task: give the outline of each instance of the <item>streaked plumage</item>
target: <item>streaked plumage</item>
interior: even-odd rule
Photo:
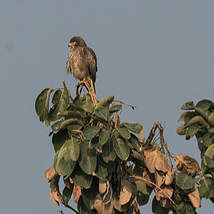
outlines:
[[[67,72],[72,73],[73,77],[77,79],[82,80],[81,81],[88,77],[92,78],[93,84],[94,84],[96,80],[97,64],[97,60],[96,55],[92,49],[87,47],[87,46],[84,40],[80,37],[74,37],[70,40],[69,45],[71,48],[67,58],[66,66]]]

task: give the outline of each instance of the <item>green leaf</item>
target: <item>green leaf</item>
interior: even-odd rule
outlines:
[[[141,193],[143,192],[138,192],[137,195],[137,203],[141,206],[142,206],[148,203],[150,195],[146,194]]]
[[[195,112],[183,112],[180,116],[178,120],[176,121],[178,122],[182,122],[182,121],[186,122],[190,120],[190,119],[196,115]]]
[[[85,138],[85,139],[90,141],[91,140],[99,133],[100,129],[99,127],[95,126],[90,126],[88,127],[83,130],[83,134]]]
[[[99,144],[102,145],[103,145],[108,142],[108,140],[110,137],[111,131],[109,130],[102,129],[99,136]]]
[[[87,209],[92,210],[90,209],[94,209],[94,202],[98,193],[95,188],[92,188],[82,191],[82,195],[81,196],[84,203],[87,208]]]
[[[137,123],[122,123],[121,122],[120,127],[125,127],[129,130],[135,133],[139,134],[140,132],[143,128],[143,126],[141,124]]]
[[[69,190],[69,188],[65,186],[63,190],[62,196],[63,202],[63,204],[67,205],[72,195],[74,184],[71,184],[71,188]]]
[[[134,149],[139,152],[141,149],[141,145],[138,140],[138,139],[135,135],[131,134],[131,139],[130,137],[129,141]]]
[[[113,146],[116,153],[118,157],[122,160],[127,160],[129,156],[130,152],[130,148],[129,147],[123,139],[119,137],[116,139],[114,136],[113,138]]]
[[[90,149],[90,145],[91,143],[87,141],[83,141],[85,142],[81,142],[80,149],[81,147],[81,153],[79,161],[79,164],[82,170],[87,174],[92,174],[92,172],[94,172],[96,168],[97,164],[97,157],[95,153]]]
[[[208,130],[209,133],[213,133],[214,135],[214,127],[210,128]]]
[[[204,155],[210,158],[210,159],[214,159],[214,144],[213,144],[209,146],[206,151]]]
[[[47,88],[43,90],[38,96],[35,103],[35,108],[36,112],[39,117],[41,122],[42,122],[48,119],[49,103],[50,96],[52,91],[53,91],[53,89]]]
[[[56,152],[54,163],[54,167],[57,173],[58,174],[62,176],[69,176],[73,171],[75,167],[76,163],[77,162],[73,161],[71,156],[73,153],[73,151],[71,151],[72,146],[71,145],[70,141],[66,141],[57,153]]]
[[[76,167],[71,176],[72,179],[74,183],[75,184],[82,187],[86,189],[89,189],[91,186],[93,180],[93,176],[85,174],[81,169],[80,167]]]
[[[109,112],[108,108],[100,105],[97,105],[95,109],[94,113],[97,118],[102,120],[107,121],[109,120]]]
[[[52,130],[54,131],[58,131],[67,127],[71,125],[75,125],[82,126],[84,125],[82,121],[81,120],[70,118],[72,119],[69,119],[58,121],[51,126]]]
[[[150,194],[152,190],[152,188],[149,188],[145,182],[141,180],[138,180],[134,183],[136,183],[137,189],[137,190],[145,195],[150,195]]]
[[[67,88],[63,88],[65,89],[60,89],[56,91],[54,95],[52,100],[53,106],[51,109],[51,111],[49,113],[49,121],[54,121],[60,118],[60,113],[62,113],[67,110],[68,106],[70,102],[70,96],[68,91]]]
[[[198,108],[205,111],[209,110],[209,108],[213,106],[213,102],[210,100],[205,99],[200,101],[199,101],[196,106]]]
[[[117,104],[112,106],[111,106],[109,110],[110,113],[118,112],[118,111],[122,110],[122,105],[121,104]]]
[[[114,161],[116,157],[116,155],[114,151],[113,145],[111,140],[107,140],[109,141],[103,146],[103,150],[102,157],[105,162],[108,163],[111,161]]]
[[[95,172],[97,177],[100,179],[106,179],[106,178],[108,175],[108,165],[102,161],[100,160],[99,159],[97,168]]]
[[[186,132],[186,136],[190,137],[190,138],[194,136],[199,130],[201,127],[199,124],[194,124],[192,125],[188,127],[187,126]]]
[[[122,137],[127,140],[130,139],[131,136],[127,128],[125,127],[120,127],[122,128],[119,127],[117,128],[116,129],[120,135]]]
[[[202,180],[201,179],[199,189],[200,197],[210,198],[214,197],[214,182],[213,178],[206,178]]]
[[[190,102],[187,102],[181,106],[181,109],[184,110],[194,110],[194,106],[195,108],[194,103],[193,101],[188,101]]]
[[[202,138],[203,142],[206,147],[208,147],[213,143],[214,135],[213,134],[208,132],[209,133],[204,134]]]
[[[68,138],[68,134],[66,129],[62,130],[61,130],[54,134],[53,134],[52,138],[52,142],[54,147],[55,152],[57,152],[62,146]]]
[[[109,96],[107,97],[102,99],[98,104],[100,106],[109,107],[109,105],[113,102],[114,98],[114,96]]]
[[[190,203],[186,203],[182,202],[175,207],[176,213],[177,214],[195,214],[195,210],[191,204]]]
[[[165,208],[163,208],[160,204],[160,202],[156,200],[156,197],[154,197],[152,203],[152,212],[156,214],[168,214],[169,213],[169,209]]]
[[[87,112],[92,113],[94,110],[94,105],[91,99],[91,96],[89,94],[85,94],[81,101],[80,107],[83,109]]]
[[[195,180],[192,176],[189,176],[183,173],[178,173],[176,176],[176,185],[183,190],[188,190],[193,189],[196,181]]]

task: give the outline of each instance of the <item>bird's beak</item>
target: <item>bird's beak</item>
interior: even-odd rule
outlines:
[[[69,42],[68,47],[72,47],[75,46],[75,42]]]

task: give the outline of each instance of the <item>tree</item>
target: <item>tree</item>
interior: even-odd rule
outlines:
[[[38,96],[35,103],[36,112],[42,122],[51,127],[50,134],[55,152],[54,163],[44,174],[50,183],[50,199],[57,207],[60,203],[79,214],[94,213],[103,214],[122,213],[139,214],[139,207],[148,203],[151,193],[155,193],[152,203],[152,212],[159,214],[172,212],[177,214],[184,213],[196,213],[196,208],[201,207],[201,198],[206,198],[214,202],[214,104],[211,100],[200,100],[195,106],[193,102],[186,102],[181,108],[185,111],[178,120],[185,122],[177,128],[178,135],[185,135],[187,140],[195,136],[201,153],[201,168],[196,160],[184,154],[173,156],[169,151],[164,139],[163,128],[159,122],[155,123],[151,130],[147,139],[144,138],[142,124],[136,123],[120,122],[119,112],[122,108],[122,104],[133,106],[114,99],[114,96],[103,98],[95,107],[89,94],[72,98],[64,82],[64,88],[58,89],[45,88]],[[68,204],[72,195],[78,207],[78,212]],[[61,195],[58,184],[61,176],[64,182],[64,188]],[[52,106],[49,107],[52,92]],[[155,133],[159,130],[158,135]]]

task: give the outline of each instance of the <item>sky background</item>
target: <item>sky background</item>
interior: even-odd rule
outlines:
[[[199,160],[199,152],[195,139],[187,142],[183,137],[176,135],[177,119],[181,113],[180,106],[185,102],[191,100],[196,102],[205,98],[214,100],[214,30],[213,22],[214,18],[214,1],[184,0],[163,0],[159,1],[151,0],[91,0],[87,1],[69,0],[1,0],[0,5],[0,73],[1,121],[0,125],[1,135],[0,163],[1,169],[0,195],[1,203],[1,213],[7,214],[16,213],[40,214],[44,213],[55,214],[59,209],[54,206],[49,199],[49,186],[44,177],[44,171],[52,165],[54,153],[48,134],[51,129],[40,123],[34,109],[34,102],[37,96],[44,88],[49,87],[54,88],[61,87],[64,79],[74,95],[74,85],[76,81],[66,72],[65,65],[68,49],[67,44],[72,36],[79,35],[83,37],[89,46],[95,50],[98,58],[98,68],[96,88],[98,99],[113,94],[118,99],[137,105],[137,109],[133,111],[125,106],[121,116],[122,121],[139,122],[144,126],[146,136],[155,121],[165,122],[165,137],[171,152],[178,154],[185,153]],[[198,209],[198,213],[213,213],[213,205],[208,201],[203,200],[201,209]],[[142,208],[142,213],[152,213],[150,204]],[[64,214],[73,213],[64,208]]]

